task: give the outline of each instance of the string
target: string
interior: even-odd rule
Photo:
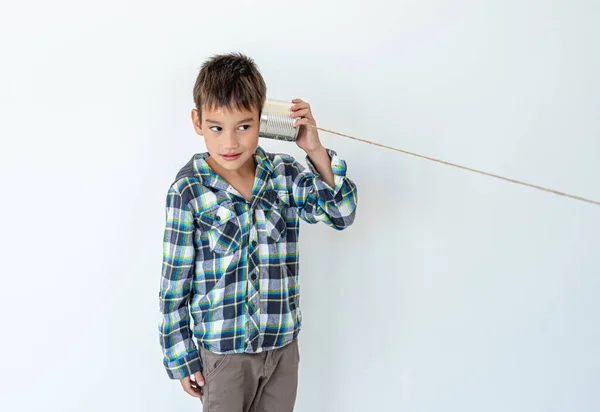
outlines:
[[[472,172],[506,181],[557,195],[600,206],[600,201],[593,200],[552,189],[536,185],[490,173],[472,168],[463,166],[446,161],[422,155],[408,151],[385,145],[367,140],[358,138],[334,131],[318,127],[316,128],[319,130],[336,135],[342,136],[354,140],[391,150],[439,163]]]

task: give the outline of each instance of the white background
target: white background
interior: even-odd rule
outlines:
[[[242,51],[255,59],[266,80],[270,99],[302,98],[310,102],[319,125],[373,141],[600,200],[600,7],[598,1],[446,0],[310,2],[86,1],[3,1],[0,11],[0,112],[2,207],[1,392],[1,411],[167,411],[200,410],[200,402],[184,393],[163,369],[158,339],[158,294],[166,190],[183,163],[205,147],[189,121],[195,76],[204,59],[216,53]],[[301,258],[304,327],[301,337],[301,372],[296,411],[469,411],[600,411],[600,207],[511,184],[324,133],[322,141],[344,158],[361,194],[357,218],[350,229],[339,233],[323,225],[302,225]],[[263,140],[263,148],[304,157],[294,145]]]

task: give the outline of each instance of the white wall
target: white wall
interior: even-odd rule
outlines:
[[[595,0],[413,1],[278,2],[116,1],[90,2],[56,1],[3,2],[0,11],[0,112],[2,207],[2,294],[0,410],[7,411],[164,411],[199,410],[199,402],[185,394],[163,371],[158,340],[158,291],[166,190],[181,165],[205,147],[190,125],[191,89],[201,62],[214,53],[240,50],[256,59],[266,79],[271,99],[308,99],[321,126],[499,174],[600,200],[600,149],[600,7]],[[600,208],[322,133],[322,140],[348,160],[349,172],[359,186],[361,198],[355,226],[340,234],[324,226],[302,226],[301,260],[304,319],[298,411],[474,411],[600,411]],[[302,154],[292,146],[265,140],[264,148]]]

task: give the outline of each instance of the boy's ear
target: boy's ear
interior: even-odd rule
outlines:
[[[200,117],[198,110],[194,108],[191,113],[192,120],[194,128],[197,134],[201,136],[203,135],[202,127]]]

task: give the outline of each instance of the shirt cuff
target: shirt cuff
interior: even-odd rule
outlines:
[[[308,155],[306,157],[306,161],[310,171],[315,175],[314,184],[320,198],[325,201],[333,201],[343,185],[347,169],[346,162],[333,150],[325,148],[331,160],[331,167],[334,177],[335,187],[333,188],[326,183],[323,179]]]
[[[194,351],[176,360],[172,361],[165,361],[164,364],[169,378],[174,379],[181,379],[185,377],[193,375],[193,374],[202,370],[202,366],[200,358],[198,351]]]

